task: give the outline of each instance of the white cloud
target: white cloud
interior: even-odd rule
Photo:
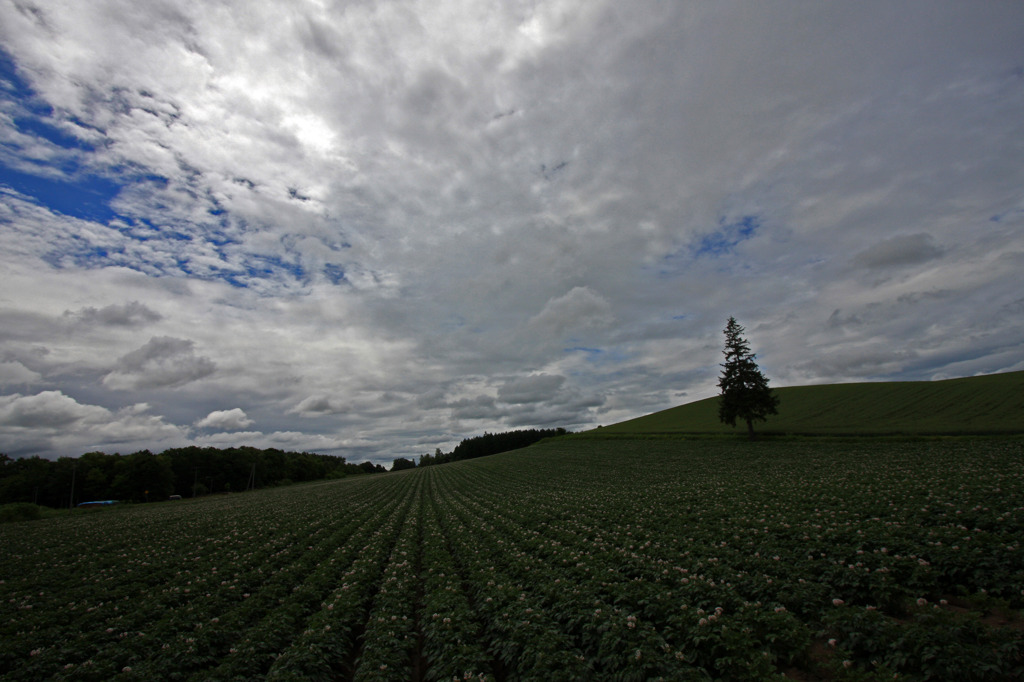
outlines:
[[[20,362],[15,361],[11,362],[0,362],[0,386],[9,386],[28,385],[37,383],[43,378],[40,374],[27,368]]]
[[[561,0],[555,4],[389,1],[351,4],[342,13],[317,3],[145,3],[104,0],[26,11],[0,2],[0,42],[15,68],[0,96],[0,162],[11,171],[9,186],[0,187],[0,387],[8,391],[49,388],[113,415],[144,400],[166,422],[196,426],[233,404],[244,416],[203,439],[229,444],[246,433],[262,444],[278,432],[300,444],[393,459],[508,426],[610,423],[714,392],[723,324],[736,314],[774,383],[927,377],[1012,368],[1021,342],[1019,274],[1024,248],[1024,151],[1006,141],[1022,138],[1024,9],[1013,3],[934,2],[926,8],[880,1],[845,5],[676,3]],[[75,452],[91,435],[72,430],[59,441]],[[53,198],[17,174],[56,181]],[[54,400],[52,417],[81,410]]]
[[[289,412],[307,416],[311,416],[336,413],[340,410],[333,405],[328,397],[324,396],[310,396],[304,399]]]
[[[538,314],[529,320],[530,327],[560,337],[569,332],[596,327],[606,327],[611,325],[613,321],[610,303],[588,287],[575,287],[563,296],[549,300]]]
[[[252,425],[254,421],[248,418],[245,412],[239,408],[234,408],[230,410],[214,411],[195,423],[195,427],[202,428],[219,429],[227,431],[239,431]]]
[[[58,391],[44,391],[34,395],[17,394],[0,396],[0,438],[8,452],[15,455],[81,454],[87,449],[110,449],[126,445],[133,449],[140,449],[184,444],[184,434],[182,430],[164,421],[162,417],[146,414],[149,406],[135,405],[113,412],[103,407],[82,403]]]
[[[95,406],[82,405],[59,391],[45,391],[33,396],[24,396],[17,394],[3,397],[3,401],[0,405],[0,424],[12,427],[41,427],[48,428],[67,427],[77,422],[93,422],[106,418],[110,412],[102,408]]]
[[[223,448],[246,446],[260,448],[275,448],[289,451],[324,452],[350,447],[354,445],[341,439],[295,431],[276,431],[268,434],[258,431],[246,431],[242,432],[230,431],[195,437],[194,441],[202,446]]]

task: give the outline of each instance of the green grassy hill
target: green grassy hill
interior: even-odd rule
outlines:
[[[1024,433],[1024,371],[938,381],[858,383],[775,388],[780,399],[779,414],[754,425],[761,434],[853,435],[892,435],[991,434]],[[745,426],[731,427],[718,422],[718,397],[713,397],[588,432],[595,435],[656,434],[714,434],[745,433]]]

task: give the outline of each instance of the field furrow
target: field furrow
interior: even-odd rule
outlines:
[[[453,678],[492,681],[497,679],[493,659],[483,638],[484,627],[465,589],[466,583],[453,557],[450,540],[440,520],[438,500],[449,494],[438,480],[442,477],[434,470],[425,474],[434,491],[424,509],[424,535],[423,539],[424,589],[420,618],[424,641],[424,651],[428,664],[426,680],[449,680]]]
[[[131,506],[0,527],[0,675],[6,680],[494,680],[760,680],[783,674],[810,680],[871,678],[1004,680],[1024,678],[1024,553],[1024,443],[1011,439],[898,442],[840,441],[763,443],[577,440],[569,438],[502,455],[379,476],[171,503]]]

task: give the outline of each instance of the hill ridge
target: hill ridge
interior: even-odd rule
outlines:
[[[1024,370],[988,375],[930,381],[897,381],[810,385],[773,388],[780,398],[779,414],[755,425],[756,431],[761,434],[812,435],[971,435],[1024,433]],[[740,434],[745,430],[724,425],[718,421],[717,409],[718,397],[714,396],[587,432],[592,435],[645,434]]]

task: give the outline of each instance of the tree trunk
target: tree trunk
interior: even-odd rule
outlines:
[[[755,434],[752,422],[752,419],[748,418],[746,421],[748,429],[748,436],[750,440],[755,440]]]

